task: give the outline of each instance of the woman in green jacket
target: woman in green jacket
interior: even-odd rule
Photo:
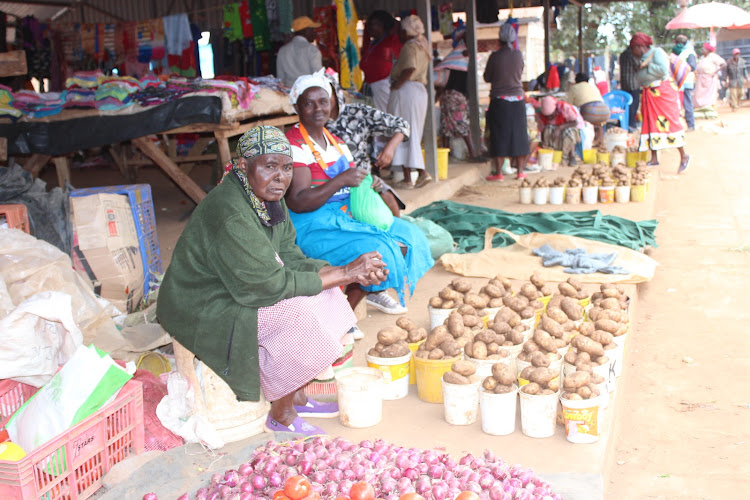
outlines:
[[[159,293],[157,312],[162,326],[179,342],[227,382],[240,400],[259,401],[261,389],[272,405],[265,427],[271,431],[290,431],[311,435],[325,432],[305,421],[302,417],[336,417],[339,411],[336,403],[322,403],[306,399],[302,389],[311,379],[328,368],[342,354],[342,343],[352,342],[345,333],[357,322],[340,287],[355,283],[364,286],[378,284],[387,278],[388,272],[378,252],[368,252],[345,266],[331,266],[325,261],[306,258],[295,243],[296,234],[283,199],[292,179],[293,167],[291,148],[284,134],[274,127],[258,126],[243,134],[237,148],[239,158],[221,184],[209,193],[196,209],[179,239]]]

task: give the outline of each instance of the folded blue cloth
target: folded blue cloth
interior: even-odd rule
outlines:
[[[585,249],[579,248],[568,249],[563,252],[559,251],[548,245],[533,249],[534,254],[541,257],[545,267],[549,267],[557,265],[561,265],[565,267],[564,272],[574,274],[588,274],[598,272],[608,274],[629,274],[628,270],[620,266],[613,266],[617,253],[596,253],[588,254]]]

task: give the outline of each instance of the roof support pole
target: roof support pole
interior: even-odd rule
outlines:
[[[550,64],[550,0],[543,0],[544,41],[545,72],[545,73],[549,70]]]
[[[422,138],[414,137],[410,137],[409,141],[417,141],[422,140],[425,153],[425,162],[426,170],[436,182],[438,180],[437,169],[437,128],[435,118],[435,94],[433,68],[433,63],[431,58],[430,60],[427,73],[427,87],[428,101],[423,134]],[[431,28],[432,24],[431,19],[431,4],[430,0],[418,0],[418,14],[425,24],[425,35],[432,49]]]
[[[478,155],[481,151],[482,135],[480,124],[480,115],[479,92],[477,68],[476,14],[476,0],[467,0],[466,5],[466,17],[467,21],[466,34],[466,45],[469,53],[467,83],[469,98],[469,114],[471,137],[475,150]]]
[[[583,5],[579,5],[577,15],[578,33],[578,58],[579,72],[584,72],[583,63]]]

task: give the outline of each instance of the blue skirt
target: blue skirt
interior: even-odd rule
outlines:
[[[368,293],[393,288],[397,290],[400,301],[403,305],[404,289],[407,284],[412,295],[417,282],[434,264],[430,251],[429,244],[424,234],[417,226],[396,218],[389,230],[383,231],[371,225],[357,221],[351,217],[351,213],[342,211],[342,207],[348,206],[348,199],[341,202],[333,202],[327,203],[317,210],[309,213],[289,213],[297,233],[296,243],[307,257],[325,260],[334,266],[346,265],[364,253],[378,250],[390,273],[385,281],[379,285],[363,287]],[[399,243],[405,245],[407,249],[406,256],[403,255]]]

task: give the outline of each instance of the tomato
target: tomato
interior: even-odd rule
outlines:
[[[375,491],[372,485],[364,481],[360,481],[353,485],[350,491],[350,496],[351,500],[374,500],[375,496]]]
[[[414,492],[413,492],[402,495],[399,499],[400,500],[426,500],[422,496]]]
[[[311,484],[304,476],[298,475],[289,478],[285,483],[283,492],[292,500],[301,500],[310,494],[311,490]]]
[[[288,498],[284,491],[285,490],[278,490],[272,495],[273,500],[289,500],[289,496]]]
[[[480,500],[480,497],[475,492],[469,491],[464,491],[458,495],[455,500]]]

